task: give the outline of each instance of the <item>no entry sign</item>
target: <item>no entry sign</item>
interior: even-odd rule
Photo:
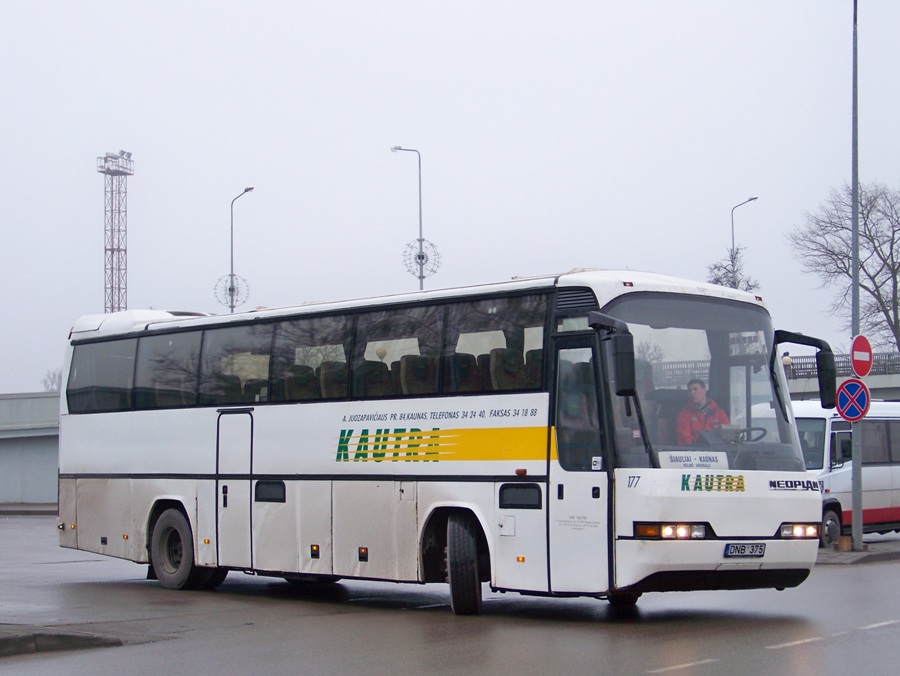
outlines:
[[[871,371],[873,360],[873,354],[871,345],[868,339],[865,335],[858,335],[853,338],[850,353],[851,366],[855,375],[859,378],[866,377]]]
[[[862,419],[868,411],[870,403],[870,395],[868,389],[864,383],[858,379],[850,378],[841,383],[837,391],[837,400],[836,405],[839,415],[849,422],[853,423]]]

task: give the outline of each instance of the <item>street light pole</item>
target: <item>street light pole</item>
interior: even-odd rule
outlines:
[[[758,196],[753,196],[734,206],[731,211],[731,252],[732,274],[732,288],[738,288],[737,278],[736,263],[735,234],[734,236],[734,211],[739,207],[750,202],[757,200]]]
[[[234,229],[234,205],[235,201],[247,193],[254,190],[254,186],[249,186],[244,189],[242,193],[236,196],[231,202],[231,216],[230,239],[231,243],[230,248],[230,267],[228,292],[230,313],[234,313],[235,300],[234,265],[234,239],[233,235]]]
[[[852,183],[851,198],[851,331],[853,337],[860,335],[860,269],[859,246],[859,180],[858,157],[858,77],[857,0],[853,1],[852,58],[852,84],[851,105],[852,109],[851,130],[851,179]],[[851,423],[851,505],[852,509],[851,524],[851,539],[853,551],[863,551],[862,458],[862,446],[860,423]]]
[[[394,152],[403,151],[416,153],[418,160],[418,197],[419,219],[418,246],[418,251],[417,260],[419,272],[419,278],[420,290],[424,289],[424,265],[425,261],[422,218],[422,184],[421,155],[418,150],[399,146],[394,146],[390,149]]]

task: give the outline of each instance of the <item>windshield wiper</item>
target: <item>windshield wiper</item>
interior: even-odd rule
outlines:
[[[626,415],[630,417],[632,414],[630,408],[630,400],[634,399],[634,406],[639,429],[645,450],[648,454],[649,462],[651,468],[659,468],[659,460],[653,448],[647,429],[639,397],[636,393],[633,397],[626,398]]]

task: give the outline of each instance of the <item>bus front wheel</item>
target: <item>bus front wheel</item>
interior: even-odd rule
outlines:
[[[449,518],[447,526],[447,569],[451,600],[451,608],[456,615],[473,615],[480,613],[482,602],[481,585],[478,566],[477,538],[472,518],[462,514],[452,514]]]
[[[194,549],[192,533],[188,519],[177,509],[168,509],[161,514],[152,531],[150,552],[153,568],[162,586],[168,589],[198,589],[209,579],[211,570],[194,566]]]

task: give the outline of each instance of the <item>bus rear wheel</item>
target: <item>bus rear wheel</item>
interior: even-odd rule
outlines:
[[[478,566],[477,538],[472,518],[462,514],[451,514],[447,526],[447,571],[450,588],[451,608],[456,615],[473,615],[480,613],[482,602],[481,585]]]
[[[194,566],[194,549],[192,533],[188,519],[177,509],[168,509],[161,514],[154,526],[151,538],[150,556],[154,571],[162,586],[168,589],[198,589],[210,580],[210,569]]]

